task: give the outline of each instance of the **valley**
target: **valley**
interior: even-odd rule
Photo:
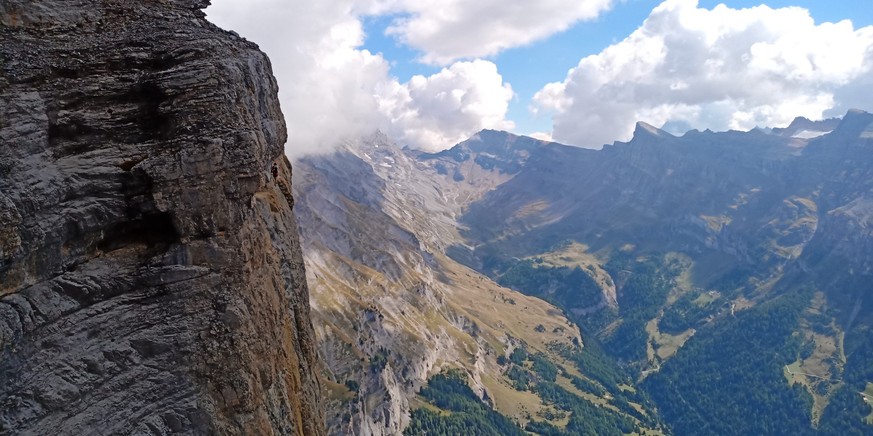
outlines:
[[[621,391],[613,379],[598,381],[576,362],[587,348],[577,326],[566,318],[558,308],[542,300],[508,289],[444,255],[443,248],[461,241],[454,219],[466,205],[509,177],[474,165],[457,169],[467,182],[453,186],[440,179],[460,177],[434,170],[425,179],[418,163],[382,135],[373,135],[331,156],[307,158],[295,164],[294,180],[297,216],[301,227],[308,278],[312,291],[312,317],[325,365],[330,431],[336,434],[396,434],[411,424],[412,409],[432,410],[431,403],[416,395],[432,377],[454,368],[476,395],[522,428],[532,422],[565,427],[574,415],[556,396],[572,395],[588,413],[606,420],[598,429],[613,429],[612,420],[621,420],[629,428],[655,428],[659,425],[644,398],[631,403],[610,394]],[[581,392],[574,382],[589,386]]]
[[[651,434],[738,434],[868,432],[869,407],[861,396],[873,374],[868,355],[873,298],[869,291],[873,215],[868,198],[873,182],[870,148],[873,115],[853,110],[841,120],[796,123],[831,133],[806,138],[791,128],[720,133],[691,131],[679,137],[640,123],[633,140],[593,151],[487,130],[443,152],[431,154],[400,147],[379,133],[350,142],[331,154],[307,157],[295,163],[294,186],[312,295],[313,315],[331,391],[331,428],[334,433],[388,434],[424,428],[422,422],[448,430],[456,414],[434,389],[449,389],[463,403],[461,385],[520,428],[538,434]],[[483,410],[465,418],[498,425]],[[444,378],[434,387],[428,382],[441,373]]]

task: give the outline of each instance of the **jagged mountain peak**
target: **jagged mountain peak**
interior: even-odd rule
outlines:
[[[524,135],[515,134],[510,132],[497,130],[483,129],[475,134],[469,139],[459,144],[466,144],[472,148],[482,148],[482,144],[487,148],[492,149],[496,146],[502,146],[508,150],[519,149],[533,149],[557,145],[562,146],[564,145],[553,141],[547,141]],[[480,143],[479,147],[475,145]]]
[[[636,123],[632,141],[640,141],[649,138],[654,139],[673,138],[675,136],[663,130],[645,122],[640,121]]]
[[[802,139],[811,139],[831,132],[841,123],[841,118],[832,118],[815,121],[808,119],[810,118],[802,117],[796,117],[786,128],[776,128],[772,129],[772,133],[783,137],[790,137]]]
[[[836,128],[835,133],[844,136],[869,138],[873,137],[873,114],[859,109],[850,109]]]
[[[453,166],[471,161],[486,170],[495,170],[503,174],[514,174],[521,170],[530,158],[547,148],[573,148],[559,143],[546,141],[526,136],[514,134],[509,132],[485,129],[480,131],[449,149],[436,153],[419,153],[416,158],[426,161],[442,161],[439,167]],[[459,174],[458,179],[463,180]]]
[[[356,138],[349,139],[339,143],[336,149],[342,151],[348,151],[357,154],[363,151],[382,148],[390,148],[400,150],[400,147],[385,133],[377,129],[370,133]]]

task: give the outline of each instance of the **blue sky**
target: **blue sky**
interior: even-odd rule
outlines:
[[[215,0],[206,13],[211,21],[255,41],[271,58],[289,131],[289,156],[331,150],[336,144],[380,129],[400,144],[432,151],[448,148],[484,128],[502,129],[588,148],[630,139],[636,121],[676,129],[748,130],[757,126],[780,127],[799,115],[814,119],[843,115],[848,108],[873,109],[873,0],[812,1],[761,0],[515,0]]]
[[[544,84],[562,80],[569,69],[575,67],[581,58],[599,52],[608,46],[623,39],[639,27],[655,7],[660,4],[660,0],[626,0],[616,4],[595,20],[577,23],[569,29],[532,44],[509,49],[495,56],[487,58],[496,63],[503,78],[511,84],[516,96],[510,104],[507,117],[516,123],[516,131],[525,134],[550,131],[552,120],[547,116],[536,116],[530,113],[528,107],[533,96]],[[756,6],[765,4],[773,8],[797,6],[807,9],[817,23],[851,20],[856,28],[873,25],[873,0],[812,1],[806,0],[731,0],[727,1],[699,0],[699,7],[711,9],[720,4],[736,9]],[[366,38],[362,47],[374,53],[382,53],[391,63],[390,73],[402,82],[406,82],[414,75],[432,75],[442,68],[417,61],[421,52],[407,46],[384,32],[394,17],[387,16],[366,17],[363,21]]]

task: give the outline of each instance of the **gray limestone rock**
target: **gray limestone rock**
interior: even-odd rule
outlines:
[[[0,4],[0,434],[323,434],[324,426],[307,289],[290,192],[291,168],[282,153],[286,132],[268,59],[256,46],[207,22],[202,11],[208,0],[129,1],[125,0],[3,0]],[[274,161],[280,167],[278,179],[268,174]]]

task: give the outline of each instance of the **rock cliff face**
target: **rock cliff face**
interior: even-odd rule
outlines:
[[[164,0],[160,1],[94,0],[41,1],[5,0],[0,4],[0,434],[281,434],[316,435],[324,433],[319,383],[315,376],[316,350],[309,314],[308,293],[292,207],[290,165],[281,152],[286,135],[269,61],[254,45],[207,22],[202,11],[208,0]],[[269,174],[273,163],[278,165],[278,178]]]

